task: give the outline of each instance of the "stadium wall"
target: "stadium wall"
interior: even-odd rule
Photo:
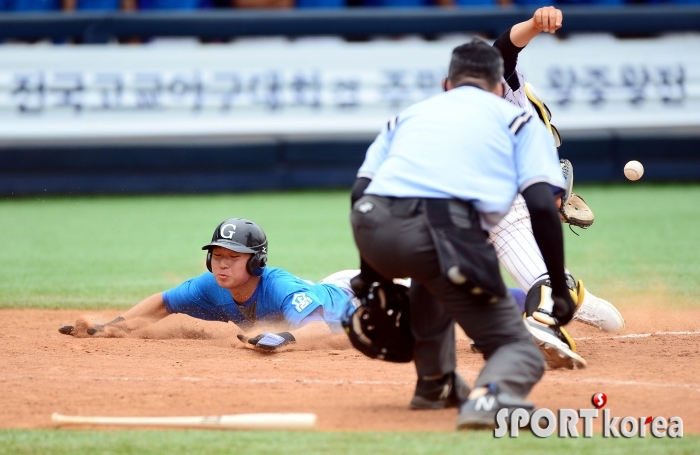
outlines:
[[[8,196],[58,194],[157,193],[183,193],[249,191],[253,190],[350,187],[370,141],[332,141],[328,142],[285,142],[243,145],[205,145],[77,146],[25,148],[7,148],[0,150],[0,194]],[[645,164],[645,181],[700,181],[700,139],[694,137],[608,138],[568,139],[560,150],[560,155],[575,162],[576,182],[612,182],[625,180],[621,169],[628,160],[635,159]]]
[[[349,41],[336,37],[290,39],[282,37],[214,44],[153,41],[140,46],[100,45],[62,46],[3,45],[0,51],[0,195],[89,193],[204,192],[350,186],[369,143],[386,121],[407,106],[439,92],[451,49],[474,35],[463,33],[422,38]],[[565,138],[559,154],[575,163],[577,181],[613,181],[621,179],[623,163],[633,158],[645,163],[645,180],[700,180],[700,35],[697,30],[699,7],[626,8],[565,10],[567,32],[604,30],[622,33],[656,33],[665,29],[684,33],[628,38],[604,34],[569,34],[564,40],[545,35],[538,37],[520,57],[521,67],[553,111],[553,121]],[[82,36],[89,31],[94,42],[123,35],[208,35],[211,30],[227,30],[227,36],[268,35],[274,30],[291,35],[328,33],[328,23],[340,34],[449,32],[477,26],[493,32],[525,18],[526,10],[415,10],[323,12],[246,12],[130,15],[93,13],[70,15],[0,15],[0,36]]]

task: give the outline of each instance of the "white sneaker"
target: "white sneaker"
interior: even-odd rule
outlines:
[[[619,311],[609,302],[593,295],[586,289],[584,293],[584,298],[581,306],[574,316],[574,319],[593,326],[601,330],[608,332],[619,331],[625,327],[625,322]]]
[[[553,369],[563,368],[570,369],[576,368],[581,369],[586,368],[587,364],[586,360],[571,349],[571,346],[561,339],[564,336],[556,332],[557,328],[538,322],[530,316],[525,319],[525,326],[532,335],[536,344],[537,344],[544,355],[546,363],[548,368]]]

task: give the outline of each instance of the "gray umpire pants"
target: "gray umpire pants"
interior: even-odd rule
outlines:
[[[355,241],[363,259],[386,279],[410,277],[414,284],[411,289],[411,326],[415,337],[414,360],[419,377],[446,374],[456,369],[454,321],[458,323],[483,354],[487,362],[475,382],[475,388],[495,383],[501,391],[523,399],[544,373],[544,358],[524,325],[520,311],[510,295],[494,303],[487,303],[471,294],[465,287],[455,285],[441,273],[439,260],[424,216],[422,203],[414,200],[365,195],[355,203],[351,216],[351,220]]]

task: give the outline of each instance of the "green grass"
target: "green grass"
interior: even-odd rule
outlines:
[[[199,453],[208,455],[227,454],[255,454],[259,455],[302,454],[306,455],[323,454],[373,455],[412,454],[447,454],[534,455],[544,453],[562,453],[582,455],[604,455],[632,454],[638,455],[696,454],[700,443],[700,435],[687,435],[680,439],[652,439],[648,438],[618,439],[604,439],[599,434],[590,439],[538,439],[529,435],[516,439],[494,439],[489,432],[464,433],[450,432],[334,432],[312,433],[270,432],[168,431],[52,431],[2,430],[0,434],[0,454],[27,455],[50,454],[54,455],[84,453],[93,455],[160,454],[174,455]]]
[[[308,279],[319,279],[335,271],[357,267],[357,255],[354,249],[348,221],[349,201],[347,192],[268,193],[206,196],[121,197],[21,199],[0,201],[0,241],[4,248],[0,260],[0,307],[49,308],[121,308],[131,306],[150,294],[167,289],[205,270],[203,246],[208,243],[215,227],[226,217],[242,217],[254,220],[264,228],[269,238],[270,263]]]
[[[316,280],[338,270],[357,267],[357,258],[348,222],[348,191],[330,191],[188,196],[26,198],[0,200],[0,308],[71,308],[92,309],[129,307],[147,295],[167,289],[204,270],[204,254],[199,248],[208,241],[215,226],[225,218],[235,216],[253,219],[265,229],[269,237],[271,265],[284,268],[304,278]],[[579,237],[566,230],[567,265],[595,293],[624,305],[657,299],[676,307],[696,306],[696,279],[700,274],[700,237],[695,234],[700,223],[700,185],[648,185],[630,183],[625,185],[576,187],[596,213],[596,223]]]
[[[583,196],[596,215],[596,221],[588,231],[579,230],[580,238],[568,231],[565,238],[567,265],[574,276],[581,279],[596,294],[615,301],[616,305],[658,304],[678,308],[698,307],[698,289],[700,238],[697,234],[700,221],[700,185],[645,185],[631,182],[624,185],[598,186],[579,186],[575,190]]]
[[[204,254],[199,248],[208,241],[216,224],[230,215],[254,219],[267,231],[270,243],[270,263],[308,279],[319,279],[335,271],[358,266],[348,220],[348,191],[327,191],[194,196],[27,198],[7,199],[0,202],[0,237],[3,241],[3,251],[0,257],[0,308],[125,308],[151,294],[171,287],[204,270]],[[697,287],[695,278],[700,274],[700,263],[697,259],[700,243],[695,233],[700,223],[700,185],[654,185],[628,184],[612,186],[582,186],[576,187],[596,213],[596,223],[579,237],[566,230],[567,264],[572,273],[598,294],[618,300],[623,306],[654,297],[676,307],[696,306]]]

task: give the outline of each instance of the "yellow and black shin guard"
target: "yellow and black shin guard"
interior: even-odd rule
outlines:
[[[544,279],[535,283],[527,294],[525,304],[525,317],[530,316],[535,320],[550,327],[562,335],[560,337],[563,342],[568,344],[572,351],[576,352],[576,344],[569,334],[562,326],[558,325],[552,314],[554,302],[551,296],[552,290],[548,279]],[[567,283],[573,300],[576,304],[576,312],[582,304],[585,292],[583,284],[581,280],[576,281],[571,275],[567,273]]]

